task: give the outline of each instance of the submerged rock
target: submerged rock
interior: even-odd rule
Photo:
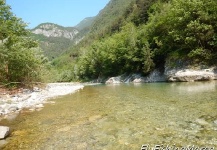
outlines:
[[[0,140],[5,139],[9,134],[9,127],[5,126],[0,126]]]
[[[92,122],[93,122],[102,118],[102,116],[100,115],[96,115],[89,117],[89,121]]]
[[[0,150],[1,148],[2,147],[8,143],[6,140],[0,140]]]

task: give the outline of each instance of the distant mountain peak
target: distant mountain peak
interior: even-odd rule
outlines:
[[[76,28],[72,27],[65,27],[52,23],[43,23],[39,25],[36,28],[32,29],[32,33],[37,34],[41,34],[47,37],[63,37],[69,39],[74,39],[75,35],[79,33],[79,32]]]

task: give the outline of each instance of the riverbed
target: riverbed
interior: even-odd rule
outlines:
[[[12,130],[9,138],[6,139],[7,144],[2,148],[6,150],[16,149],[29,150],[57,150],[61,149],[74,150],[111,150],[136,150],[141,149],[141,146],[148,144],[150,148],[156,145],[180,147],[194,146],[211,148],[217,146],[217,81],[210,82],[171,83],[124,84],[87,86],[82,90],[70,95],[55,99],[55,104],[45,104],[45,106],[41,111],[31,112],[23,112],[15,120],[1,120],[1,125],[9,126]]]

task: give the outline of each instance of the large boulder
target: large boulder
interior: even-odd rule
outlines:
[[[0,140],[5,139],[9,134],[9,129],[10,131],[9,127],[5,126],[0,126]]]
[[[174,82],[179,81],[183,82],[196,81],[201,81],[214,80],[215,78],[215,74],[212,69],[195,70],[189,69],[182,69],[184,70],[179,70],[172,74],[170,74],[166,77],[168,77],[168,81]]]

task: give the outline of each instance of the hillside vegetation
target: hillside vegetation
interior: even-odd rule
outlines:
[[[73,27],[64,27],[56,24],[50,23],[43,23],[31,30],[31,37],[39,42],[39,47],[44,50],[43,51],[44,55],[50,59],[48,60],[51,60],[57,57],[58,57],[66,51],[67,51],[68,48],[73,46],[76,42],[78,39],[76,35],[80,32],[75,28]]]
[[[178,61],[180,65],[184,63],[188,65],[203,65],[207,66],[216,65],[217,57],[217,1],[213,0],[188,0],[184,1],[180,0],[139,0],[131,1],[111,0],[109,4],[100,13],[93,24],[91,32],[87,37],[88,39],[84,39],[79,46],[73,48],[68,54],[63,56],[65,58],[70,57],[72,53],[78,53],[79,57],[71,57],[71,62],[70,67],[66,67],[70,73],[70,78],[86,80],[117,75],[125,73],[139,73],[148,74],[156,68],[162,68],[165,66],[165,62],[172,62],[168,65],[175,65]],[[55,63],[65,64],[60,57]],[[123,6],[128,6],[124,9],[121,9],[123,4]]]
[[[138,73],[147,75],[155,69],[159,69],[163,70],[165,66],[169,67],[192,66],[216,66],[217,60],[217,0],[149,0],[111,0],[105,8],[94,18],[88,18],[79,24],[80,28],[79,34],[74,37],[76,41],[69,39],[64,39],[61,37],[47,37],[43,35],[34,35],[34,39],[38,39],[41,47],[46,55],[52,60],[48,68],[50,74],[50,78],[56,81],[83,81],[114,76],[126,73]],[[11,80],[9,77],[9,72],[6,68],[13,69],[9,65],[6,54],[10,55],[10,51],[17,49],[12,47],[20,45],[10,43],[10,38],[14,36],[20,38],[14,38],[12,41],[16,39],[17,43],[27,41],[31,43],[32,40],[25,40],[27,35],[24,24],[18,19],[19,28],[14,27],[6,30],[8,31],[18,30],[15,32],[9,33],[5,33],[4,28],[10,28],[7,24],[0,27],[1,47],[2,51],[8,50],[8,53],[1,53],[1,62],[2,64],[0,77],[6,81]],[[20,62],[24,68],[23,62],[29,63],[34,62],[32,55],[39,56],[31,53],[29,59]],[[21,44],[25,49],[35,49],[35,44]],[[23,80],[17,77],[18,73],[12,73],[16,79]],[[37,63],[39,67],[41,63],[40,61],[29,68],[38,68],[34,66]],[[27,74],[29,77],[31,73],[20,74],[23,78]],[[5,19],[8,19],[3,17],[2,25]],[[12,22],[15,20],[9,18]]]
[[[31,33],[31,37],[35,40],[37,40],[39,43],[40,48],[43,50],[43,54],[51,60],[57,57],[58,57],[66,51],[69,47],[73,46],[74,43],[69,39],[62,37],[47,37],[41,34],[35,34]]]

